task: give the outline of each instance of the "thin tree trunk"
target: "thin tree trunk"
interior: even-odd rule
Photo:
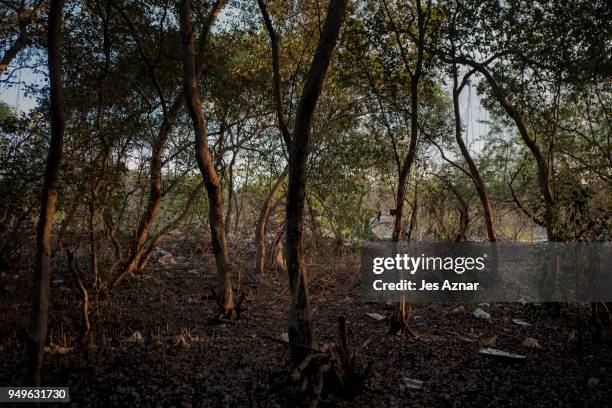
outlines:
[[[265,272],[266,246],[265,237],[267,230],[270,211],[275,198],[282,186],[283,182],[286,177],[289,169],[286,167],[278,178],[272,189],[270,191],[264,202],[260,211],[255,234],[255,243],[257,248],[257,252],[255,266],[255,270],[256,276],[262,276]]]
[[[56,238],[56,247],[55,249],[58,253],[62,248],[65,235],[68,229],[74,220],[80,201],[75,197],[70,207],[66,216],[62,221]]]
[[[223,224],[222,203],[222,191],[208,145],[208,136],[205,117],[197,88],[197,76],[194,55],[194,41],[191,17],[191,0],[182,0],[180,8],[182,54],[183,66],[183,85],[186,105],[193,124],[195,139],[195,152],[196,160],[206,188],[209,201],[209,219],[213,249],[215,257],[217,270],[217,289],[216,293],[217,301],[220,311],[220,318],[231,318],[234,314],[235,303],[234,302],[231,281],[231,268],[225,232]]]
[[[166,141],[182,109],[183,101],[180,96],[175,99],[162,124],[158,133],[157,143],[153,148],[151,160],[149,196],[146,210],[141,219],[132,246],[130,256],[112,279],[108,287],[108,292],[112,291],[125,276],[135,271],[145,248],[144,247],[150,231],[151,227],[157,218],[161,205],[163,195],[162,188],[162,155]]]
[[[182,211],[178,217],[161,229],[155,237],[151,241],[147,248],[143,253],[138,264],[137,272],[142,273],[146,267],[154,250],[162,239],[172,230],[182,223],[189,214],[195,200],[203,187],[203,182],[201,182],[191,193]]]
[[[444,178],[436,174],[437,177],[450,189],[453,194],[457,199],[459,203],[459,207],[457,209],[459,213],[459,222],[458,231],[455,235],[454,242],[459,242],[467,240],[467,232],[469,225],[469,205],[461,195],[458,189],[453,185],[451,181]]]
[[[41,382],[41,371],[48,326],[48,312],[50,285],[50,256],[51,248],[50,239],[57,198],[57,187],[62,156],[65,121],[62,76],[61,49],[62,43],[62,19],[64,0],[51,0],[50,5],[48,25],[48,58],[50,94],[51,137],[45,172],[40,214],[37,229],[37,243],[35,275],[35,289],[29,328],[29,350],[28,384],[39,386]]]
[[[393,234],[392,241],[398,242],[402,239],[404,223],[403,216],[403,211],[405,199],[406,185],[411,169],[416,157],[418,134],[418,114],[419,92],[419,84],[422,74],[424,56],[425,34],[425,25],[423,13],[421,6],[421,0],[416,0],[416,7],[418,35],[416,46],[417,50],[417,57],[415,69],[411,76],[410,83],[411,100],[410,103],[410,145],[405,159],[402,165],[398,179],[396,202],[396,215]],[[403,294],[400,301],[391,317],[390,324],[390,331],[393,333],[404,333],[408,328],[410,308]],[[406,69],[410,71],[407,59],[403,48],[400,41],[399,33],[388,10],[385,1],[384,4],[385,8],[392,24]]]
[[[233,233],[236,238],[239,232],[239,222],[241,218],[244,207],[244,202],[245,196],[248,192],[250,173],[251,175],[250,159],[247,160],[245,178],[240,197],[240,202],[238,202],[237,196],[235,193],[234,195],[236,214],[234,222],[234,226]]]
[[[398,180],[396,200],[396,216],[392,238],[395,243],[402,239],[404,222],[403,217],[403,212],[406,190],[406,182],[410,174],[416,155],[418,136],[418,120],[419,84],[422,74],[424,56],[425,34],[425,25],[423,13],[420,0],[416,1],[418,33],[416,46],[417,50],[417,57],[415,69],[411,74],[410,83],[410,92],[411,96],[410,105],[410,142],[407,154],[402,164]],[[383,4],[398,41],[398,45],[406,69],[411,73],[408,61],[406,57],[404,49],[400,41],[400,35],[391,15],[388,11],[386,1]]]
[[[31,39],[28,31],[28,27],[36,17],[45,3],[45,1],[38,1],[30,13],[25,8],[26,2],[21,2],[21,6],[17,13],[17,17],[19,29],[19,33],[17,38],[4,53],[0,59],[0,76],[6,71],[13,60],[17,57],[18,53],[30,43]]]
[[[95,195],[92,195],[91,201],[89,205],[88,224],[88,229],[90,252],[90,268],[93,281],[93,286],[94,290],[99,287],[98,265],[97,248],[95,229]]]
[[[234,196],[234,174],[233,169],[237,153],[234,153],[231,161],[228,167],[227,177],[228,179],[228,191],[227,204],[225,216],[224,221],[224,225],[225,233],[228,234],[231,222],[231,216],[233,208],[233,202],[232,200]]]
[[[484,76],[492,90],[493,95],[507,114],[515,123],[519,131],[521,138],[530,151],[536,162],[538,171],[538,184],[544,200],[545,206],[545,218],[547,237],[549,241],[556,241],[556,224],[555,201],[550,185],[550,180],[548,164],[537,143],[530,135],[524,120],[523,114],[508,100],[504,91],[484,64],[474,62],[460,57],[457,61],[469,65],[479,72]]]
[[[68,266],[70,271],[81,294],[81,326],[82,324],[80,339],[81,344],[87,347],[91,344],[91,328],[89,318],[89,299],[88,292],[84,285],[80,276],[79,269],[73,252],[69,250],[67,253],[68,259]]]
[[[347,0],[330,0],[329,6],[323,29],[306,80],[297,111],[289,155],[288,184],[286,210],[286,254],[291,296],[291,302],[288,323],[289,340],[293,344],[311,347],[314,343],[311,313],[309,303],[307,269],[304,261],[303,238],[303,224],[305,197],[306,171],[310,147],[311,124],[318,99],[321,93],[324,80],[340,31]],[[309,352],[303,347],[293,346],[291,351],[294,363],[299,364]]]
[[[410,223],[408,234],[406,238],[409,242],[412,239],[413,235],[416,230],[417,219],[418,213],[418,182],[415,182],[414,197],[412,208]]]
[[[483,181],[479,171],[464,142],[462,136],[462,129],[459,102],[459,96],[465,83],[464,80],[459,86],[457,75],[457,67],[454,65],[453,80],[453,104],[455,120],[455,138],[464,159],[467,165],[473,182],[482,205],[484,219],[488,238],[490,242],[497,242],[496,232],[494,223],[492,207]]]
[[[167,139],[175,124],[178,117],[182,110],[184,101],[184,95],[180,94],[175,97],[171,106],[166,115],[157,135],[157,142],[153,147],[151,162],[151,177],[148,203],[147,208],[140,222],[129,258],[114,276],[109,285],[108,292],[112,291],[125,276],[135,271],[145,250],[145,244],[151,227],[155,221],[160,210],[162,196],[161,183],[162,155]],[[211,27],[227,0],[216,0],[213,4],[210,11],[205,20],[201,35],[198,39],[198,43],[200,55],[195,67],[196,79],[200,78],[204,72],[205,62],[203,57],[207,48]],[[159,83],[152,72],[152,79],[157,88]],[[153,71],[150,65],[148,70]],[[150,63],[145,57],[145,62]],[[127,17],[127,13],[122,14]],[[162,94],[160,97],[163,101]]]

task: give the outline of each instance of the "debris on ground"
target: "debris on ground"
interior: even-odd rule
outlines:
[[[528,337],[523,341],[522,345],[525,347],[533,349],[543,349],[543,348],[536,338]]]
[[[372,312],[373,313],[366,313],[368,316],[375,320],[380,321],[385,319],[386,318],[382,315],[381,314]]]
[[[404,377],[403,376],[400,380],[400,391],[404,391],[407,389],[417,390],[422,389],[423,385],[423,381],[421,380]]]
[[[478,353],[485,355],[494,357],[498,357],[504,359],[519,360],[526,359],[526,356],[505,351],[492,348],[481,348]]]
[[[512,319],[512,322],[518,325],[522,326],[527,327],[531,326],[531,324],[522,319],[514,318],[516,319]]]
[[[473,315],[474,317],[485,320],[490,321],[491,319],[491,315],[480,308],[478,308],[474,310]]]
[[[131,336],[126,339],[126,343],[139,344],[141,344],[145,342],[144,338],[140,332],[139,331],[135,331]]]

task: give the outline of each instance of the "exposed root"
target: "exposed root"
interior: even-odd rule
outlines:
[[[332,350],[313,352],[306,357],[292,373],[290,379],[294,401],[309,407],[316,407],[324,397],[334,395],[346,399],[352,399],[360,392],[371,372],[371,362],[363,369],[358,363],[358,352],[353,349],[349,340],[350,332],[348,334],[344,317],[340,317],[338,328],[338,342]]]

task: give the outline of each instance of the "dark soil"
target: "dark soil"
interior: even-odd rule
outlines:
[[[285,273],[272,271],[257,283],[253,282],[249,267],[237,265],[248,308],[237,322],[218,323],[213,320],[216,305],[210,294],[215,274],[211,256],[205,251],[193,251],[189,241],[164,246],[176,259],[176,264],[164,266],[154,261],[144,275],[127,278],[109,300],[92,301],[91,312],[95,346],[86,351],[77,346],[79,323],[79,301],[71,275],[62,268],[53,276],[50,348],[44,367],[44,386],[68,386],[74,406],[282,407],[294,405],[287,384],[289,373],[289,347],[280,340],[284,332],[289,299]],[[328,394],[319,406],[368,407],[587,407],[612,406],[612,349],[608,343],[594,343],[586,324],[590,308],[585,305],[563,305],[559,318],[546,306],[512,304],[464,305],[465,313],[452,313],[458,304],[413,305],[416,336],[388,336],[388,321],[372,319],[367,312],[389,316],[393,305],[362,303],[359,285],[359,253],[313,256],[311,251],[309,265],[311,301],[316,337],[322,345],[335,341],[338,317],[346,316],[356,347],[362,347],[359,358],[363,365],[373,361],[373,372],[361,393],[349,401]],[[30,271],[8,271],[0,280],[0,386],[22,384],[25,348],[23,342],[30,298]],[[495,348],[527,356],[526,360],[510,362],[479,354],[479,350],[491,336],[496,336]],[[471,316],[477,306],[492,314],[491,323]],[[403,387],[402,377],[424,381],[419,390]],[[544,349],[530,349],[521,344],[528,336],[537,339]],[[234,253],[235,257],[252,263],[253,253],[248,248]],[[126,341],[137,331],[143,335],[144,343]],[[532,325],[525,327],[511,322],[515,318],[523,318]]]

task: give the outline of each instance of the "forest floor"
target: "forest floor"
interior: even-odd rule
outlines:
[[[249,291],[241,321],[220,324],[213,321],[216,306],[209,293],[215,278],[213,259],[206,251],[196,251],[192,240],[176,240],[162,246],[174,256],[175,264],[162,265],[154,261],[143,275],[126,278],[110,300],[93,301],[91,311],[95,346],[85,351],[76,346],[79,323],[79,301],[71,275],[62,268],[53,276],[49,350],[44,367],[44,386],[68,386],[74,406],[292,407],[287,385],[289,370],[289,347],[283,343],[288,307],[288,284],[284,273],[271,272],[256,284],[247,284],[249,272],[240,278]],[[369,312],[389,316],[393,305],[362,303],[359,285],[359,253],[349,252],[344,255],[309,257],[311,303],[317,341],[324,345],[335,341],[338,317],[345,315],[355,344],[364,346],[358,358],[364,363],[373,362],[373,370],[361,393],[350,402],[330,395],[319,406],[364,407],[501,407],[557,407],[612,406],[612,347],[605,343],[595,343],[581,322],[586,320],[590,309],[584,305],[563,305],[560,317],[554,317],[546,307],[516,304],[442,304],[414,305],[414,327],[419,336],[389,336],[387,321],[370,317]],[[0,278],[0,386],[22,384],[25,349],[23,343],[30,299],[27,272],[10,271]],[[527,356],[524,360],[513,362],[479,354],[479,348],[489,346]],[[476,318],[471,313],[478,306],[492,315],[491,322]],[[235,251],[235,255],[249,263],[254,259],[251,250]],[[528,336],[537,339],[542,348],[528,348],[522,344]],[[420,390],[406,386],[405,378],[423,381]],[[530,326],[517,325],[512,319],[524,319]]]

